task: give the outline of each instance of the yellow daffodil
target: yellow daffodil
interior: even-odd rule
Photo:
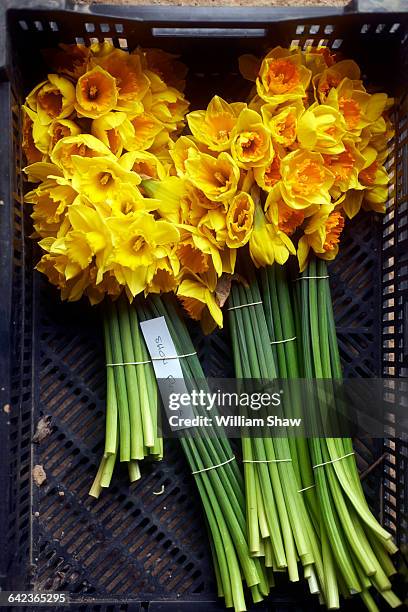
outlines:
[[[136,186],[140,183],[141,179],[136,173],[127,171],[116,161],[101,157],[92,159],[92,161],[85,157],[75,155],[71,157],[75,172],[72,178],[72,185],[79,193],[84,195],[94,203],[119,201],[125,198],[142,199],[139,191]]]
[[[301,148],[323,153],[334,154],[340,154],[346,149],[342,141],[346,133],[346,124],[340,112],[329,106],[315,103],[306,110],[300,117],[298,121],[297,132],[297,139]]]
[[[280,168],[281,164],[281,159],[278,153],[275,152],[274,158],[264,166],[254,168],[254,177],[259,187],[265,191],[269,192],[281,179],[281,172]]]
[[[209,199],[217,202],[229,199],[235,194],[240,174],[239,169],[231,156],[227,152],[223,152],[216,158],[203,153],[195,153],[188,158],[185,162],[186,174],[187,178],[198,188],[202,190]]]
[[[75,80],[75,81],[86,72],[91,53],[90,48],[80,44],[68,44],[60,43],[58,48],[54,49],[48,49],[44,51],[44,55],[48,63],[56,73],[65,75]]]
[[[197,140],[207,145],[210,150],[217,151],[226,151],[230,149],[232,132],[237,122],[239,112],[236,106],[229,104],[219,96],[214,96],[210,102],[206,110],[193,111],[187,115],[187,120],[190,130]]]
[[[174,144],[174,145],[170,151],[170,155],[174,163],[175,168],[178,176],[182,177],[186,174],[185,162],[188,158],[191,152],[199,152],[199,148],[192,139],[186,136],[180,136]]]
[[[126,284],[133,296],[145,290],[148,283],[151,279],[152,265],[155,272],[157,260],[167,256],[173,245],[179,240],[179,232],[172,224],[164,220],[156,220],[153,215],[145,211],[141,211],[118,217],[111,217],[107,222],[113,234],[113,240],[114,250],[110,267],[114,272],[121,284]]]
[[[91,130],[92,134],[108,147],[115,156],[119,157],[123,151],[124,145],[133,134],[133,129],[125,112],[110,112],[92,121]]]
[[[71,81],[56,74],[48,74],[48,80],[41,83],[34,88],[27,97],[26,102],[27,106],[32,110],[37,112],[39,121],[42,125],[49,125],[53,120],[66,118],[70,116],[74,110],[75,98],[75,88]]]
[[[364,168],[360,172],[359,177],[359,181],[364,188],[364,200],[365,208],[373,210],[381,213],[385,213],[385,204],[388,198],[388,185],[390,178],[386,170],[382,164],[385,160],[387,156],[387,152],[378,153],[376,149],[372,147],[367,147],[362,152],[365,162]]]
[[[62,177],[63,174],[61,169],[53,163],[47,162],[34,162],[23,169],[26,175],[28,182],[35,183],[43,183],[42,187],[46,187],[49,177]],[[52,178],[50,184],[53,185],[54,183],[54,178]]]
[[[337,88],[331,89],[327,97],[326,102],[341,113],[344,118],[348,133],[352,136],[359,137],[363,128],[379,119],[386,108],[388,100],[387,95],[379,93],[370,95],[361,89],[356,89],[352,80],[345,77]]]
[[[306,208],[313,204],[322,205],[327,205],[331,203],[330,190],[333,185],[335,178],[334,174],[325,167],[323,158],[321,154],[302,150],[291,152],[281,160],[281,173],[282,177],[281,186],[281,190],[282,196],[287,205],[296,209],[301,209]]]
[[[327,168],[334,174],[335,178],[334,184],[331,190],[331,194],[336,200],[340,193],[344,193],[350,189],[360,189],[362,188],[359,182],[358,177],[359,173],[363,168],[365,164],[365,160],[363,156],[351,140],[344,140],[345,150],[338,154],[324,155],[324,162]]]
[[[313,79],[313,83],[315,92],[316,100],[321,103],[326,103],[326,99],[331,89],[338,87],[344,78],[348,78],[354,83],[356,87],[361,87],[360,74],[361,74],[360,69],[354,61],[350,60],[343,60],[327,68],[320,74],[316,75]]]
[[[249,240],[249,247],[250,255],[256,267],[263,267],[267,265],[272,265],[275,261],[282,266],[287,260],[290,254],[295,254],[296,250],[290,238],[275,225],[266,221],[264,213],[261,206],[257,203],[255,207],[254,227]]]
[[[278,230],[290,237],[303,223],[307,213],[310,217],[310,210],[315,210],[317,208],[312,205],[311,209],[301,210],[299,210],[289,207],[282,198],[279,187],[278,186],[269,192],[265,204],[265,216],[268,222],[272,223]]]
[[[51,161],[62,170],[67,178],[72,178],[75,172],[75,168],[72,159],[73,156],[80,156],[87,158],[105,157],[114,161],[116,158],[107,146],[97,138],[89,134],[78,134],[80,135],[63,138],[57,142],[51,154]]]
[[[304,230],[304,234],[299,240],[297,253],[301,272],[305,269],[308,260],[310,249],[320,258],[328,260],[333,260],[337,255],[339,247],[339,241],[344,225],[344,218],[340,210],[337,211],[334,204],[321,206],[318,211],[309,218]]]
[[[81,133],[81,129],[74,121],[67,119],[60,119],[52,122],[48,128],[49,138],[49,153],[51,154],[57,142],[63,138],[71,136],[76,136]]]
[[[205,251],[201,250],[197,245],[196,247],[194,236],[190,235],[181,240],[176,247],[176,253],[182,267],[186,270],[188,270],[193,273],[203,273],[209,270],[212,259],[211,256],[211,250],[208,244],[205,242]],[[198,244],[203,245],[203,244],[199,239]]]
[[[256,82],[258,95],[267,102],[274,104],[279,104],[286,101],[304,98],[311,79],[311,71],[302,64],[301,53],[293,53],[280,47],[276,47],[263,59]]]
[[[104,115],[115,109],[117,105],[118,91],[115,78],[108,72],[99,66],[95,66],[79,78],[76,87],[76,96],[77,102],[75,106],[78,115],[95,119]]]
[[[259,167],[264,165],[270,161],[273,156],[273,151],[271,137],[269,130],[265,127],[262,121],[262,117],[255,111],[249,109],[245,109],[240,113],[232,135],[231,148],[232,155],[237,164],[243,168]]]
[[[131,130],[124,141],[124,146],[128,151],[141,150],[147,150],[152,146],[159,133],[164,129],[163,124],[156,119],[152,114],[142,112],[134,116],[129,115],[129,119],[131,126]]]
[[[47,127],[41,124],[39,120],[38,115],[27,106],[22,106],[23,116],[23,134],[22,145],[23,151],[29,164],[42,161],[45,159],[48,152],[50,140],[49,133]]]
[[[178,275],[180,264],[178,258],[174,255],[170,255],[159,260],[156,264],[154,272],[151,279],[148,284],[145,293],[162,293],[175,292],[178,285]]]
[[[210,333],[217,326],[222,328],[223,322],[222,311],[217,301],[215,292],[217,281],[216,275],[210,273],[206,273],[202,275],[192,275],[188,278],[183,279],[180,284],[177,291],[177,295],[184,308],[192,319],[201,321],[202,326],[205,333]]]
[[[146,111],[150,113],[154,118],[165,126],[170,133],[184,126],[184,118],[188,108],[188,103],[184,96],[181,92],[174,88],[167,87],[164,91],[154,94],[147,95],[143,100],[143,104]]]
[[[68,208],[73,202],[77,196],[77,192],[69,185],[59,185],[54,181],[49,181],[43,183],[38,187],[25,195],[25,202],[33,204],[32,218],[36,236],[43,238],[54,236],[58,234]]]
[[[211,241],[216,248],[223,248],[225,244],[227,236],[226,213],[224,207],[219,207],[215,209],[208,210],[198,223],[198,229],[200,233]]]
[[[226,219],[227,234],[226,239],[226,243],[229,248],[239,248],[248,242],[253,228],[255,209],[255,205],[251,196],[245,192],[238,192],[233,198],[229,204]]]
[[[303,55],[303,59],[304,63],[308,69],[310,69],[312,73],[312,77],[323,72],[328,68],[335,64],[335,54],[332,54],[330,49],[326,46],[322,46],[316,47],[312,46],[305,49]]]
[[[297,133],[298,118],[304,110],[303,105],[301,101],[293,101],[291,104],[277,110],[275,105],[269,104],[264,104],[261,110],[264,121],[271,133],[272,141],[286,147],[290,147],[295,142]]]
[[[144,151],[133,151],[126,153],[120,158],[119,162],[121,166],[138,174],[141,180],[152,179],[160,181],[166,177],[166,172],[161,162],[154,154]]]
[[[130,54],[106,42],[101,44],[92,46],[93,56],[92,62],[96,67],[101,68],[112,77],[116,84],[117,90],[117,102],[112,109],[123,110],[130,113],[133,112],[149,89],[150,81],[143,71],[140,58],[137,54]]]

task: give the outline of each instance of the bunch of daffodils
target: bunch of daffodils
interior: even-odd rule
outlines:
[[[23,149],[29,164],[26,170],[28,181],[39,184],[26,195],[26,201],[32,204],[35,235],[44,253],[37,266],[60,291],[62,299],[77,300],[86,295],[92,303],[99,303],[106,294],[115,297],[125,290],[130,300],[140,293],[167,291],[175,288],[180,265],[175,251],[180,237],[178,228],[161,216],[157,202],[146,197],[141,188],[141,180],[147,178],[164,179],[173,164],[168,152],[173,140],[183,127],[188,104],[183,94],[185,68],[175,57],[158,50],[137,50],[130,54],[105,42],[87,47],[79,45],[63,45],[61,49],[48,55],[54,72],[30,92],[23,107]]]
[[[352,60],[338,61],[326,48],[303,50],[277,47],[261,60],[251,56],[241,56],[240,61],[241,74],[254,83],[249,103],[228,102],[215,95],[206,109],[189,112],[187,119],[191,135],[178,138],[170,154],[174,163],[174,176],[162,181],[149,181],[145,188],[151,196],[162,200],[160,211],[164,218],[180,224],[180,241],[177,248],[181,269],[178,295],[191,317],[202,320],[206,329],[222,324],[221,306],[225,300],[225,283],[219,280],[224,273],[233,273],[238,249],[248,243],[250,255],[256,267],[286,263],[290,255],[297,255],[301,272],[305,269],[311,254],[326,260],[333,260],[338,252],[340,238],[346,219],[354,217],[362,208],[384,213],[389,179],[384,165],[387,155],[387,144],[393,133],[388,113],[393,101],[384,93],[369,94],[363,85],[359,66]]]

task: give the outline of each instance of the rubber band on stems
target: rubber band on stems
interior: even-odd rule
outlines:
[[[337,457],[331,460],[312,466],[313,469],[315,469],[322,466],[336,462],[353,455],[355,454],[354,451],[349,453],[348,453],[340,457]]]
[[[198,470],[191,472],[192,475],[195,475],[204,472],[221,467],[229,463],[235,459],[235,456],[232,456],[231,458],[219,464],[208,467]]]
[[[113,363],[106,363],[106,367],[124,366],[129,365],[143,365],[151,363],[154,361],[158,361],[178,359],[185,358],[192,356],[197,355],[197,352],[193,352],[187,354],[172,356],[157,357],[153,357],[149,360],[143,361],[123,362]]]
[[[273,463],[290,462],[293,460],[291,459],[280,459],[260,460],[254,460],[245,459],[241,461],[243,462],[241,463]]]
[[[317,280],[324,279],[328,279],[329,277],[329,275],[325,275],[321,276],[301,276],[295,279],[294,278],[294,282],[301,280],[315,279]]]
[[[260,305],[264,303],[261,301],[257,301],[252,303],[242,304],[238,305],[229,307],[226,309],[229,311],[246,307]]]
[[[317,486],[315,485],[317,484],[313,484],[296,491],[299,493],[309,490]]]
[[[293,341],[297,339],[297,337],[295,336],[290,338],[275,341],[271,341],[270,344],[273,345],[285,343]]]

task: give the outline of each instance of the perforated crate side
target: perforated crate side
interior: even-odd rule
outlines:
[[[15,382],[23,387],[15,399],[21,407],[12,438],[18,458],[13,468],[13,534],[21,527],[22,541],[18,561],[25,565],[27,585],[30,580],[29,563],[33,562],[32,583],[37,587],[71,591],[89,605],[77,609],[109,609],[115,592],[115,604],[122,609],[177,610],[202,607],[207,612],[224,609],[216,599],[201,508],[183,456],[175,445],[168,444],[164,463],[145,467],[142,483],[129,488],[125,472],[117,470],[112,488],[96,503],[86,495],[103,445],[104,372],[102,348],[95,311],[83,305],[60,305],[57,294],[42,277],[36,275],[34,296],[30,294],[32,262],[28,240],[25,249],[25,271],[17,272],[17,287],[24,287],[26,310],[15,311],[21,323],[23,344],[15,337],[20,373],[29,372],[28,355],[33,355],[34,371],[30,377],[35,395],[24,389],[24,376]],[[224,92],[238,76],[230,73],[235,57],[242,51],[262,52],[275,43],[302,45],[324,42],[363,63],[368,80],[394,92],[398,87],[399,71],[389,72],[390,61],[397,67],[405,26],[402,16],[351,15],[342,19],[319,16],[290,23],[275,23],[277,16],[263,22],[258,11],[253,28],[265,31],[266,38],[214,39],[208,47],[198,38],[152,37],[152,28],[158,25],[143,12],[143,22],[131,21],[128,10],[118,11],[118,16],[51,11],[12,11],[8,18],[13,47],[13,79],[21,69],[22,82],[15,81],[15,110],[24,94],[45,73],[38,49],[64,42],[111,39],[120,48],[155,45],[181,52],[194,67],[190,83],[194,106],[205,104],[213,89]],[[381,220],[366,216],[364,222],[357,218],[346,232],[340,257],[332,267],[334,299],[343,363],[348,375],[370,375],[381,373],[380,327],[378,317],[382,302],[379,293],[381,238]],[[35,446],[32,462],[44,464],[47,474],[47,486],[34,490],[32,507],[29,491],[31,459],[25,448],[31,438],[31,424],[27,409],[34,398],[34,422],[46,413],[53,415],[53,430],[45,445]],[[225,371],[225,365],[231,362],[227,335],[221,332],[207,340],[194,328],[194,337],[207,372],[218,377]],[[284,587],[273,592],[271,603],[272,609],[303,610],[304,591],[291,588],[290,595]],[[364,483],[374,510],[379,513],[381,464]],[[361,468],[380,456],[383,448],[362,444],[357,451]],[[234,20],[195,22],[193,11],[181,27],[235,27]],[[358,254],[360,273],[354,277],[345,263]],[[17,210],[21,208],[21,185],[16,184]],[[164,485],[166,494],[153,498],[152,492]],[[164,10],[159,27],[174,26],[170,19],[167,24]],[[28,548],[27,533],[31,536],[32,557]],[[391,484],[397,492],[399,474]],[[19,149],[13,157],[21,164]],[[30,345],[32,328],[35,345]],[[149,606],[134,601],[152,602]],[[307,610],[313,603],[308,599]]]

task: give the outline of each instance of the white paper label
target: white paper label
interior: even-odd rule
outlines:
[[[181,406],[176,409],[171,409],[169,405],[169,399],[173,393],[179,394],[188,392],[184,379],[183,373],[179,359],[175,357],[177,353],[164,316],[162,316],[139,323],[150,355],[157,380],[159,389],[168,418],[172,416],[179,417],[172,422],[184,423],[184,419],[190,419],[194,417],[194,413],[191,404]],[[184,429],[188,426],[184,425],[173,426],[170,420],[170,426],[172,430],[177,430]]]

